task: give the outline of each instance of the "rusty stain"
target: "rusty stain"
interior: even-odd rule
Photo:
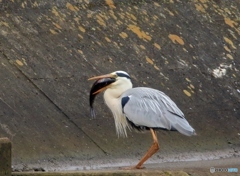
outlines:
[[[53,22],[53,24],[56,28],[61,29],[62,29],[61,26],[56,23]]]
[[[22,58],[24,64],[27,65],[28,65],[25,58]]]
[[[187,52],[189,51],[185,48],[182,49],[186,52]]]
[[[154,2],[154,4],[155,6],[160,7],[160,4],[156,2]]]
[[[126,18],[125,17],[125,13],[118,13],[119,17],[122,19]]]
[[[231,51],[225,44],[224,48],[226,51],[231,52]]]
[[[146,10],[142,10],[142,12],[144,15],[148,15]]]
[[[233,43],[229,38],[225,37],[223,37],[225,41],[226,42],[230,45],[232,45],[230,46],[234,49],[236,49],[235,45]]]
[[[131,18],[136,21],[137,19],[133,14],[129,14],[130,18]]]
[[[105,39],[107,42],[111,42],[111,40],[107,37],[105,37]]]
[[[159,44],[155,43],[153,45],[158,49],[160,50],[161,48]]]
[[[52,10],[52,12],[55,16],[60,17],[60,16],[57,10],[56,11],[56,7],[53,7]]]
[[[83,36],[80,34],[78,34],[78,37],[82,39],[83,39]]]
[[[201,4],[195,4],[195,6],[196,10],[202,12],[202,13],[206,13],[205,9],[204,8]]]
[[[84,33],[86,31],[84,27],[80,26],[77,28],[82,32]]]
[[[144,18],[145,22],[150,23],[149,20],[149,19],[150,18],[146,17]]]
[[[191,84],[190,83],[190,88],[193,89],[195,89],[195,86]]]
[[[33,7],[38,7],[39,6],[37,2],[33,2]]]
[[[3,25],[9,28],[10,27],[8,23],[6,22],[1,21],[0,24],[1,25]]]
[[[57,32],[55,30],[51,29],[48,30],[53,34],[57,34]]]
[[[149,40],[147,41],[151,41],[151,37],[145,33],[145,32],[140,30],[140,27],[139,27],[135,25],[128,25],[128,29],[130,30],[138,36],[139,38]]]
[[[105,14],[101,13],[102,14],[99,14],[103,19],[108,20],[109,18],[109,16]]]
[[[154,15],[153,18],[155,20],[159,19],[158,18],[158,16]]]
[[[156,70],[160,70],[158,66],[155,64],[154,64],[153,60],[146,56],[146,60],[149,64],[153,65],[153,66]]]
[[[23,66],[24,65],[23,62],[17,59],[16,58],[16,62],[19,66]]]
[[[169,36],[168,36],[172,41],[172,42],[176,44],[177,43],[181,45],[184,45],[184,42],[182,38],[177,35],[173,34],[169,34]]]
[[[186,78],[184,79],[188,82],[190,82],[192,81],[188,78]]]
[[[203,4],[204,8],[207,9],[208,7],[208,5],[207,4]]]
[[[115,20],[117,20],[117,17],[115,15],[113,10],[109,10],[110,16]]]
[[[117,23],[117,25],[122,25],[123,23],[119,20],[115,23]]]
[[[66,6],[67,8],[68,9],[75,12],[75,11],[79,10],[77,7],[72,5],[71,3],[67,2]]]
[[[116,8],[113,1],[111,0],[105,0],[105,3],[111,8]]]
[[[146,61],[152,65],[154,64],[153,60],[146,56]]]
[[[136,10],[138,10],[138,7],[134,5],[133,8]]]
[[[76,50],[81,54],[83,54],[83,51],[81,50]]]
[[[98,15],[96,15],[97,19],[97,22],[102,26],[106,26],[106,25],[102,17]]]
[[[232,55],[230,54],[226,54],[227,57],[232,60],[234,59]]]
[[[146,49],[145,46],[141,45],[140,44],[140,48],[145,50]]]
[[[159,67],[158,68],[155,64],[154,67],[156,70],[160,70]]]
[[[228,8],[224,8],[224,11],[229,14],[232,14],[230,10]]]
[[[89,12],[87,15],[87,18],[92,18],[93,14],[94,13]]]
[[[119,49],[120,48],[118,44],[115,42],[112,43]]]
[[[183,91],[185,95],[187,95],[189,98],[191,95],[192,94],[188,91],[184,89]]]
[[[169,10],[165,8],[165,10],[170,14],[168,15],[174,16],[174,13]]]
[[[26,2],[22,2],[22,5],[21,3],[22,8],[25,8]]]
[[[128,37],[127,33],[123,32],[122,31],[119,35],[123,38],[124,38],[124,39]]]
[[[110,63],[113,63],[113,60],[110,56],[108,60]]]
[[[73,20],[77,22],[78,25],[79,23],[80,18],[78,17],[72,18],[75,19]]]
[[[102,46],[102,43],[98,41],[96,43],[100,46]]]
[[[231,27],[234,28],[234,25],[238,24],[232,20],[228,18],[224,18],[225,23]]]

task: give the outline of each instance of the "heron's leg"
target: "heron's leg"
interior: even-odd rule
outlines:
[[[151,127],[150,129],[153,139],[153,143],[149,150],[147,152],[139,162],[134,168],[138,169],[142,169],[143,168],[142,166],[144,162],[148,159],[155,153],[159,150],[159,145],[156,133]]]
[[[159,150],[159,146],[156,132],[151,128],[150,129],[153,139],[153,143],[149,150],[147,152],[142,158],[136,166],[132,167],[128,167],[120,168],[125,170],[138,169],[142,169],[145,167],[142,167],[143,163],[148,159],[155,153]]]

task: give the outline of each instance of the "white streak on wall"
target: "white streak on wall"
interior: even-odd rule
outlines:
[[[227,69],[230,69],[228,68],[232,69],[232,64],[229,65],[225,64],[220,64],[220,66],[215,69],[212,70],[212,75],[216,78],[221,78],[227,74]]]

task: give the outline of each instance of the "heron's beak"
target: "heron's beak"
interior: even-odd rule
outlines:
[[[91,89],[92,94],[96,94],[101,92],[105,90],[109,87],[110,87],[110,84],[114,82],[115,82],[115,78],[113,74],[107,74],[105,75],[97,76],[87,79],[90,80],[97,80],[92,87],[92,91]],[[93,91],[94,89],[94,93]]]
[[[114,75],[110,74],[106,74],[106,75],[97,76],[89,78],[88,80],[93,80],[105,78],[114,78]]]
[[[97,94],[105,90],[112,85],[110,84],[116,81],[116,78],[115,80],[114,75],[108,74],[109,75],[105,75],[93,77],[88,79],[89,80],[93,80],[97,79],[96,80],[93,85],[91,89],[90,94],[93,95]]]

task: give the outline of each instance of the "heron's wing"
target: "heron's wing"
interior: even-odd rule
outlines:
[[[161,128],[169,130],[177,130],[183,134],[187,135],[191,135],[194,133],[194,129],[192,128],[184,117],[184,115],[180,109],[177,106],[167,95],[162,92],[155,89],[148,88],[142,87],[137,87],[139,88],[134,88],[126,91],[121,97],[123,112],[129,121],[135,125],[140,126],[152,128]]]

